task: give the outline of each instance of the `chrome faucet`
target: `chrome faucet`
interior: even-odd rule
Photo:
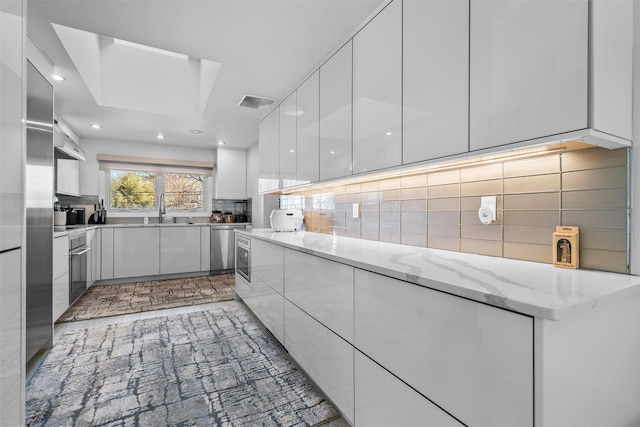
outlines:
[[[167,213],[166,212],[165,207],[165,203],[164,192],[160,194],[159,211],[159,223],[162,223],[162,215]]]

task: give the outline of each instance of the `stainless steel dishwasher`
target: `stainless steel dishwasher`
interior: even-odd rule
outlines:
[[[211,246],[210,255],[210,268],[212,273],[229,272],[233,271],[235,267],[235,242],[234,229],[245,229],[247,225],[233,224],[216,224],[211,226],[211,237],[210,242]]]

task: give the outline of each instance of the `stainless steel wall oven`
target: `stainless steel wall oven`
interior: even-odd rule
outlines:
[[[250,247],[251,243],[250,239],[240,235],[236,235],[236,272],[246,280],[250,283]]]

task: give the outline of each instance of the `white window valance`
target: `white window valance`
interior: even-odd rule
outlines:
[[[214,162],[208,162],[168,159],[164,159],[141,157],[123,156],[103,154],[97,154],[97,158],[100,170],[125,170],[140,171],[160,173],[181,173],[208,176],[212,176],[214,166]]]

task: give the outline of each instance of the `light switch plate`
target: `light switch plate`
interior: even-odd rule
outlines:
[[[357,203],[353,203],[352,208],[352,218],[356,219],[359,218],[359,204]]]

